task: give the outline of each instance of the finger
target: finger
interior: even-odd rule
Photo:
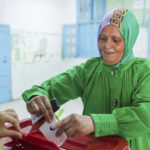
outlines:
[[[7,109],[6,111],[5,109],[5,114],[11,115],[12,116],[17,119],[18,119],[18,115],[16,113],[14,109]]]
[[[67,132],[65,131],[69,128],[69,124],[66,124],[64,125],[59,128],[58,129],[55,135],[57,136],[55,137],[59,137],[63,132]]]
[[[4,121],[6,121],[6,118],[10,116],[12,116],[14,118],[18,119],[18,117],[15,111],[11,109],[7,110],[5,110],[4,113],[3,113],[5,117],[4,116]]]
[[[5,110],[5,112],[15,112],[15,110],[13,109],[9,109]]]
[[[53,109],[51,105],[49,100],[48,100],[46,96],[43,100],[43,102],[45,106],[48,111],[49,115],[51,118],[52,120],[54,118],[54,114]]]
[[[12,116],[12,117],[17,119],[18,120],[19,120],[18,116],[15,111],[10,112],[12,111],[6,113],[11,116]]]
[[[22,138],[22,137],[21,133],[14,130],[10,130],[6,129],[5,129],[4,133],[5,131],[5,136],[11,137],[12,136],[13,137]]]
[[[10,123],[13,125],[14,129],[18,131],[19,133],[21,131],[19,123],[19,120],[15,118],[11,117],[13,116],[8,116],[8,114],[6,120],[9,124]]]
[[[69,128],[70,128],[71,120],[70,119],[72,118],[68,117],[64,119],[54,125],[53,128],[55,129],[59,128],[58,129],[56,133],[57,138],[59,136]]]
[[[39,114],[40,112],[40,111],[37,105],[37,101],[38,101],[42,100],[40,98],[40,96],[35,96],[37,97],[33,97],[28,103],[27,101],[27,105],[26,105],[29,113],[34,114]]]
[[[53,126],[54,129],[60,128],[68,124],[71,120],[70,116],[69,116],[65,118],[60,121]]]
[[[74,128],[68,128],[65,132],[68,137],[75,137],[76,133]]]
[[[33,102],[27,102],[26,107],[29,113],[34,114],[34,112],[32,108],[32,104],[31,103]]]
[[[32,112],[34,114],[38,114],[36,115],[41,114],[40,108],[39,107],[37,103],[38,102],[35,102],[33,101],[30,106],[31,106]]]
[[[51,118],[50,117],[47,109],[43,102],[44,101],[37,101],[37,106],[38,104],[39,109],[42,113],[45,119],[49,122],[51,121]]]

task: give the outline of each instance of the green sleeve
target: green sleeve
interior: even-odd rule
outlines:
[[[128,106],[114,109],[112,113],[110,114],[91,114],[91,116],[94,122],[95,128],[95,133],[94,133],[96,137],[101,136],[114,135],[118,135],[123,137],[127,139],[132,139],[150,132],[150,116],[149,118],[150,112],[150,72],[146,70],[145,69],[145,73],[140,73],[142,74],[138,77],[136,89],[134,91],[132,95],[131,106]]]
[[[59,103],[62,104],[71,99],[74,99],[78,97],[82,97],[83,93],[84,85],[84,74],[83,70],[84,66],[84,63],[81,64],[81,65],[73,67],[73,68],[50,79],[42,83],[41,86],[34,85],[31,89],[26,90],[22,95],[22,96],[26,103],[30,98],[31,97],[35,95],[45,95],[50,99],[54,97],[58,99]]]

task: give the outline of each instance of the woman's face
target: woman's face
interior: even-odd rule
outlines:
[[[104,62],[105,63],[109,65],[113,65],[118,63],[122,59],[124,52],[125,47],[124,40],[121,35],[119,31],[115,26],[111,25],[107,26],[106,26],[101,33],[99,40],[100,54],[101,52],[102,59]]]

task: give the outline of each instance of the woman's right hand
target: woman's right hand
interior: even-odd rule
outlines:
[[[43,114],[43,115],[46,120],[46,121],[50,122],[54,117],[54,115],[52,107],[50,102],[46,96],[42,95],[43,96],[37,96],[33,97],[30,101],[28,101],[26,105],[27,107],[28,112],[32,114],[36,114],[38,116],[42,114]]]

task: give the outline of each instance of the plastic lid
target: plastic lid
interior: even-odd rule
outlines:
[[[60,106],[56,98],[52,98],[50,101],[51,104],[53,109],[53,112],[56,112],[60,107]]]

